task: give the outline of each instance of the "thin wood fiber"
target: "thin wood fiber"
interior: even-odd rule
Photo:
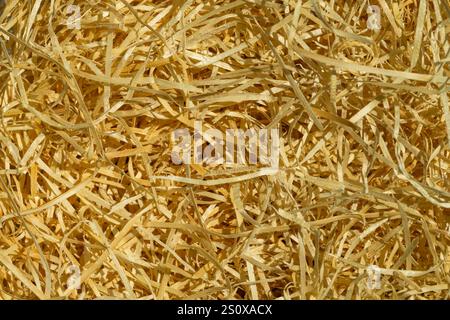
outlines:
[[[0,6],[0,299],[87,299],[104,298],[181,299],[448,299],[450,276],[450,157],[449,60],[450,5],[447,0],[329,0],[276,0],[174,1],[140,0],[2,0]],[[173,130],[187,128],[192,133],[197,120],[206,129],[279,129],[279,170],[266,169],[260,164],[211,165],[205,163],[175,164],[170,157],[175,143],[171,138]]]

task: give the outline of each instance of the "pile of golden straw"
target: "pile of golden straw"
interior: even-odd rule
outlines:
[[[0,299],[449,299],[450,265],[450,169],[449,46],[450,8],[446,0],[329,0],[204,0],[1,0],[0,15]],[[172,157],[174,130],[187,128],[192,134],[196,120],[206,129],[279,129],[279,171],[269,170],[259,163],[211,164],[203,163],[175,164]]]

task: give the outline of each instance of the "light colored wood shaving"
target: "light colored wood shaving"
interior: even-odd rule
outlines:
[[[0,299],[450,299],[450,156],[449,61],[450,6],[447,1],[433,0],[386,1],[303,0],[299,1],[225,0],[221,1],[99,0],[2,0],[0,10]],[[280,136],[279,169],[248,162],[232,164],[175,164],[171,157],[175,143],[171,138],[175,129],[186,129],[193,135],[198,120],[204,132],[211,128],[223,133],[228,129],[276,129]],[[203,148],[215,138],[205,132]]]

